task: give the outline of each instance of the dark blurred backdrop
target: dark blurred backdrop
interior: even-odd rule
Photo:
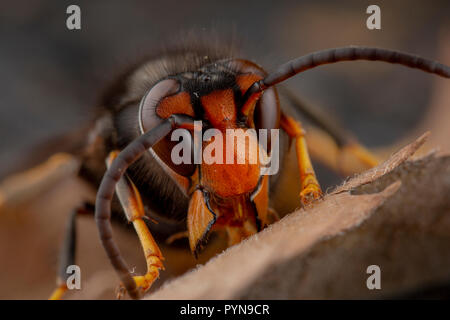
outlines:
[[[178,35],[180,31],[192,29],[217,29],[224,34],[234,32],[239,36],[244,54],[270,70],[291,58],[316,50],[352,44],[377,46],[407,51],[434,59],[438,59],[437,50],[443,34],[449,30],[450,2],[446,0],[438,1],[272,1],[265,0],[245,1],[60,1],[5,1],[0,4],[0,176],[7,174],[22,157],[33,157],[27,152],[31,147],[83,124],[86,120],[100,91],[115,72],[130,63],[136,57],[160,47],[161,43]],[[286,85],[308,99],[335,113],[366,145],[373,146],[388,144],[404,135],[419,122],[427,107],[435,76],[384,63],[356,62],[318,68],[288,81]],[[79,4],[82,12],[82,30],[70,32],[66,27],[66,7],[71,4]],[[366,27],[366,7],[374,3],[381,7],[382,30],[369,31]]]

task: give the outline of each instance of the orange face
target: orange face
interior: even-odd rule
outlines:
[[[268,176],[261,176],[260,147],[256,129],[265,129],[276,128],[278,118],[275,111],[273,123],[261,121],[261,115],[273,110],[278,110],[277,100],[261,98],[258,103],[259,96],[251,101],[243,102],[245,92],[254,83],[263,77],[247,69],[242,69],[240,74],[225,71],[213,64],[213,70],[183,73],[171,78],[162,80],[153,87],[142,100],[140,107],[141,132],[146,132],[159,124],[161,120],[176,114],[188,115],[195,121],[201,121],[201,131],[195,124],[189,127],[191,140],[196,146],[197,138],[201,138],[201,163],[176,164],[170,156],[175,145],[170,134],[158,142],[152,149],[156,153],[165,172],[169,174],[190,199],[187,217],[190,244],[192,252],[197,252],[209,231],[224,229],[229,237],[229,243],[236,243],[264,227],[267,223],[268,193]],[[243,64],[254,71],[256,66],[250,63]],[[268,100],[271,104],[267,110],[263,110]]]
[[[201,109],[202,114],[201,119],[208,127],[216,129],[221,132],[222,143],[218,145],[222,150],[222,161],[210,163],[203,161],[200,167],[200,185],[210,192],[222,198],[228,198],[250,193],[257,187],[260,176],[260,165],[258,157],[259,146],[257,137],[248,131],[251,125],[238,122],[238,108],[236,95],[242,94],[251,86],[249,85],[262,78],[254,74],[236,76],[236,83],[238,90],[231,88],[217,89],[197,97],[198,105]],[[166,118],[173,114],[185,114],[195,118],[195,114],[191,95],[186,91],[181,91],[176,94],[165,98],[159,102],[156,108],[157,115],[162,118]],[[210,141],[203,142],[203,151],[216,141],[220,137],[215,137]],[[234,130],[231,137],[229,130]]]
[[[222,151],[223,159],[222,163],[216,163],[208,164],[204,161],[201,166],[202,178],[201,184],[207,189],[219,196],[224,198],[228,197],[232,197],[251,192],[256,188],[259,178],[260,166],[257,160],[257,154],[251,154],[257,151],[250,146],[257,146],[258,142],[255,136],[246,134],[247,132],[246,128],[238,130],[237,119],[237,109],[235,103],[234,94],[232,88],[219,91],[215,91],[200,98],[205,111],[205,117],[213,127],[219,130],[222,134]],[[214,142],[204,142],[204,151],[207,146]],[[250,161],[252,156],[256,158],[256,161]]]

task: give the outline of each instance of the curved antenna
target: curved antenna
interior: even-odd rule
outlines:
[[[111,215],[111,203],[115,190],[116,185],[127,169],[134,162],[147,150],[171,132],[170,131],[176,127],[190,127],[194,124],[192,118],[184,115],[172,115],[157,126],[140,136],[123,149],[113,161],[103,177],[96,198],[95,213],[95,217],[101,240],[107,254],[113,266],[120,278],[131,298],[136,299],[140,297],[140,293],[126,263],[121,254],[119,249],[112,236]]]
[[[400,64],[408,67],[439,75],[443,77],[450,78],[450,67],[443,64],[414,55],[398,51],[369,47],[350,46],[348,47],[336,48],[319,51],[294,59],[282,65],[263,79],[254,83],[247,91],[244,96],[244,101],[248,101],[252,96],[297,74],[321,65],[334,63],[344,61],[363,60],[380,61],[396,64]]]

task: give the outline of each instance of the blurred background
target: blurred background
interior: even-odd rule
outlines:
[[[142,55],[158,49],[162,44],[188,30],[216,30],[224,34],[237,34],[243,56],[258,63],[269,71],[290,59],[317,50],[353,44],[382,47],[410,52],[450,65],[450,4],[449,0],[361,1],[218,1],[49,1],[18,1],[0,3],[0,175],[0,179],[17,170],[24,161],[38,161],[30,150],[57,136],[81,126],[86,122],[101,90],[117,72]],[[445,80],[422,72],[384,63],[354,62],[327,66],[309,71],[286,82],[287,86],[308,101],[317,104],[334,115],[366,145],[375,148],[393,144],[432,128],[434,145],[440,144],[444,149],[449,148],[449,87]],[[70,211],[68,205],[77,199],[67,200],[53,206],[61,213],[55,214],[50,222],[45,207],[59,197],[43,196],[37,203],[18,214],[0,218],[0,298],[46,298],[53,286],[56,258],[65,218]],[[72,3],[81,7],[81,30],[71,31],[66,28],[66,9]],[[366,7],[376,3],[381,9],[381,30],[367,30],[366,25]],[[93,248],[81,258],[88,264],[99,251]],[[83,225],[87,233],[96,231],[92,221],[85,220]],[[61,226],[50,232],[32,233],[39,225],[40,231],[55,226]],[[118,283],[112,275],[112,288]],[[69,191],[77,185],[68,185]]]

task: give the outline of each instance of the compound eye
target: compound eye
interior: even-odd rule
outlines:
[[[166,97],[176,94],[180,89],[180,84],[177,80],[173,79],[165,79],[155,84],[143,98],[140,105],[139,112],[139,122],[141,134],[151,129],[161,122],[161,118],[157,116],[156,109],[159,103]]]
[[[139,122],[141,135],[155,127],[163,121],[163,119],[175,113],[183,113],[176,108],[176,106],[184,106],[184,103],[175,103],[179,101],[175,98],[184,92],[180,92],[181,86],[178,80],[172,79],[166,79],[155,84],[143,98],[140,105],[139,112]],[[195,170],[195,165],[191,163],[187,164],[175,164],[172,159],[171,154],[172,148],[179,142],[171,141],[170,135],[164,138],[157,143],[152,148],[158,158],[167,166],[178,174],[186,177],[192,175]],[[177,100],[166,102],[173,98]],[[187,138],[191,138],[189,133]]]
[[[269,130],[279,128],[280,116],[280,111],[279,100],[276,88],[272,87],[265,90],[264,93],[258,101],[257,101],[254,112],[254,124],[257,129],[264,129]],[[271,148],[270,134],[268,134],[268,152],[270,152]]]

